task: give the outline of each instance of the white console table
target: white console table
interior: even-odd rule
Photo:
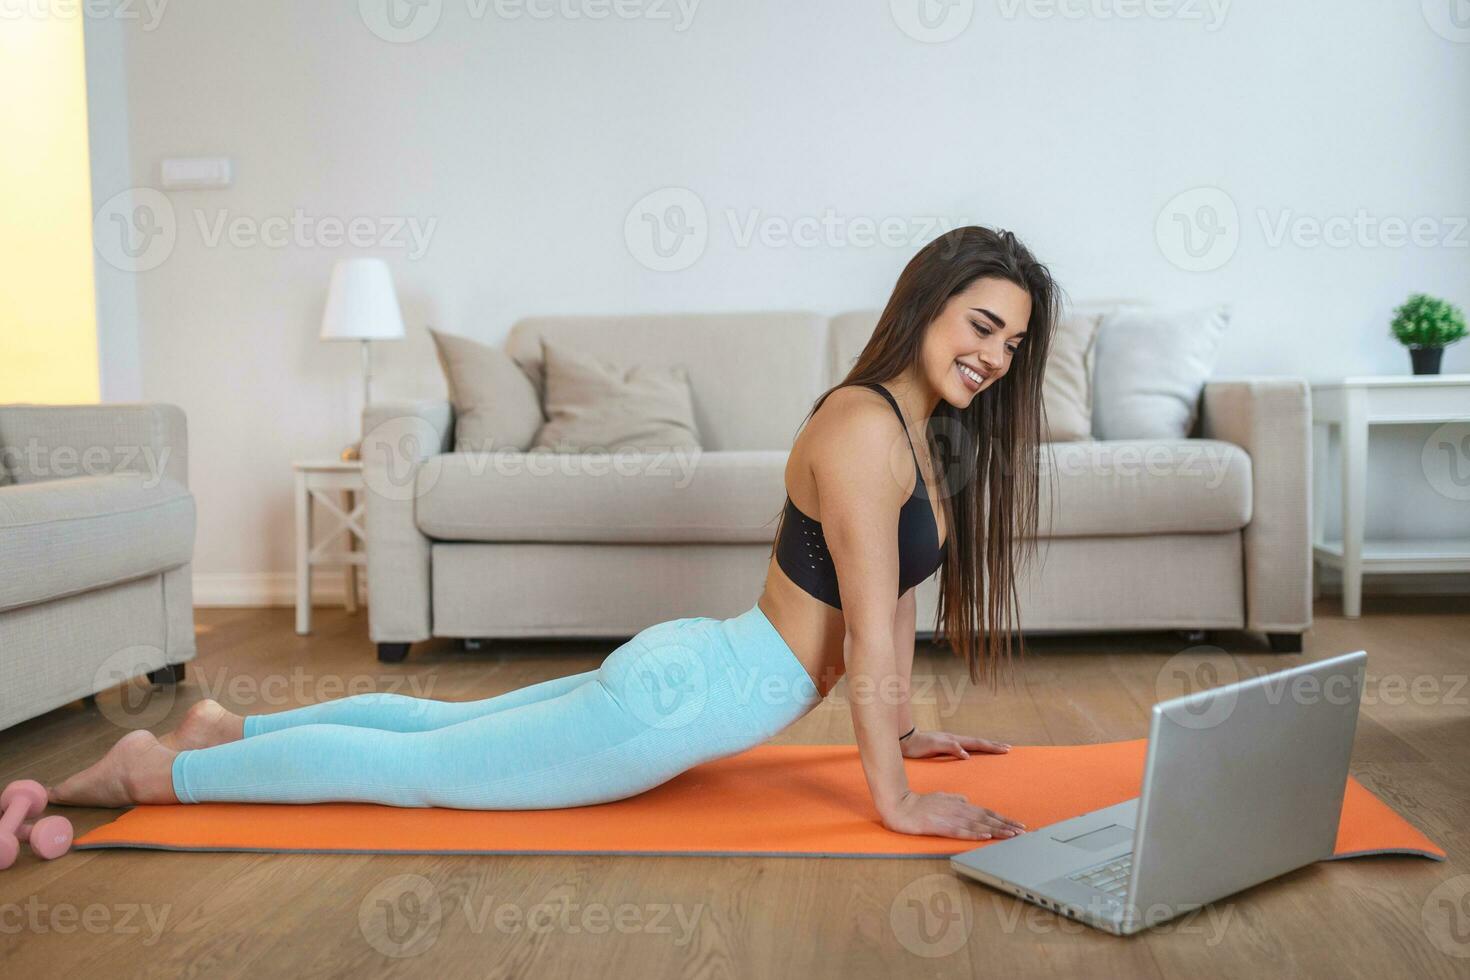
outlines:
[[[1470,374],[1444,375],[1364,376],[1311,383],[1314,428],[1313,527],[1315,565],[1341,568],[1344,617],[1360,617],[1362,575],[1366,573],[1470,572],[1470,537],[1406,540],[1364,539],[1369,427],[1379,425],[1470,422]],[[1341,534],[1338,540],[1327,539],[1323,516],[1330,489],[1328,439],[1315,437],[1319,426],[1336,430],[1340,445]],[[1445,490],[1458,495],[1457,485],[1447,485]],[[1450,452],[1464,451],[1457,444],[1450,447]],[[1454,466],[1459,460],[1446,459],[1446,466]]]
[[[316,566],[344,566],[344,606],[348,612],[356,612],[359,599],[359,569],[366,565],[364,518],[366,502],[362,492],[364,485],[361,462],[336,459],[295,461],[296,569],[296,633],[303,635],[311,633],[312,571]],[[334,526],[317,535],[314,509],[319,506],[335,518]],[[342,537],[344,547],[333,550],[332,544]],[[343,501],[340,507],[334,496],[340,493]]]

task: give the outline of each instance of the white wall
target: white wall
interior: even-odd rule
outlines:
[[[444,390],[423,325],[497,341],[519,315],[554,312],[806,308],[829,312],[879,304],[935,219],[1012,227],[1051,265],[1072,296],[1145,295],[1164,305],[1232,300],[1237,314],[1218,373],[1324,375],[1407,372],[1407,355],[1386,334],[1391,308],[1416,289],[1470,306],[1470,232],[1453,221],[1470,213],[1470,44],[1436,34],[1419,4],[1227,4],[1179,3],[1169,17],[1042,16],[1053,4],[980,3],[968,27],[945,44],[914,41],[884,0],[704,0],[684,30],[674,0],[619,0],[639,18],[533,17],[508,0],[432,0],[421,10],[436,26],[414,43],[388,43],[368,29],[387,1],[192,0],[124,25],[131,166],[136,183],[155,187],[164,156],[228,154],[237,176],[228,191],[171,192],[178,237],[160,266],[136,274],[143,396],[180,403],[189,413],[193,483],[200,501],[200,601],[284,591],[292,561],[290,460],[332,454],[356,435],[357,350],[314,337],[331,263],[357,251],[312,240],[280,247],[207,241],[219,214],[253,224],[273,217],[366,218],[384,232],[397,216],[433,226],[427,249],[370,248],[393,262],[411,331],[409,341],[380,347],[381,395],[436,395]],[[693,189],[708,214],[708,246],[687,270],[658,273],[639,263],[625,236],[625,219],[638,199],[668,186]],[[1375,526],[1427,534],[1465,523],[1465,505],[1435,497],[1413,465],[1428,430],[1400,433],[1372,487]],[[1352,217],[1361,211],[1375,219],[1431,217],[1439,245],[1273,243],[1262,223]],[[898,246],[742,244],[737,230],[752,218],[789,222],[830,212],[840,221],[897,219],[907,230]],[[1210,271],[1192,271],[1162,212],[1179,193],[1203,187],[1207,204],[1224,192],[1240,214],[1238,247],[1207,254]],[[604,0],[536,0],[536,11],[612,9]],[[1445,371],[1470,371],[1470,341],[1447,351]],[[1063,9],[1114,11],[1120,0],[1074,0]]]
[[[94,212],[115,195],[133,186],[129,148],[125,22],[115,18],[89,18],[84,24],[91,186]],[[137,274],[100,258],[94,262],[101,397],[105,401],[137,401],[142,399],[141,357],[138,319]]]

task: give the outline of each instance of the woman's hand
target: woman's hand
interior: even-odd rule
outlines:
[[[1002,754],[1009,751],[1010,744],[971,736],[957,735],[941,732],[916,731],[900,743],[902,755],[907,758],[920,758],[946,756],[962,759],[968,758],[971,751],[989,754]]]
[[[969,804],[963,795],[944,792],[921,794],[910,791],[902,796],[888,813],[883,814],[883,823],[889,829],[900,833],[977,840],[1010,838],[1026,831],[1024,825],[987,809]]]

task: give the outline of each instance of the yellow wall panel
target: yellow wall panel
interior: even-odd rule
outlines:
[[[82,17],[45,13],[0,19],[0,113],[0,295],[0,403],[23,401],[49,403],[96,402],[99,398],[99,368],[93,271],[92,224]],[[27,5],[24,10],[52,10]]]

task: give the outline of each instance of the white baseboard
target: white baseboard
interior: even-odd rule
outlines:
[[[195,606],[203,607],[263,607],[276,606],[295,607],[295,574],[290,572],[244,573],[196,573],[192,577]],[[342,570],[327,568],[313,572],[313,605],[342,605],[345,593],[345,578]],[[365,580],[360,593],[366,601]]]

